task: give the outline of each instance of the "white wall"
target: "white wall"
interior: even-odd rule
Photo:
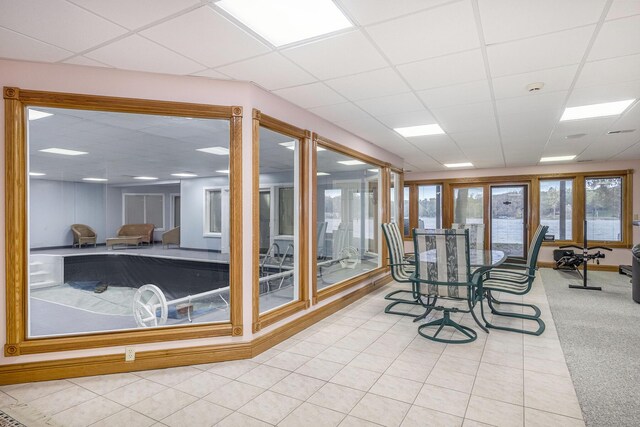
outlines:
[[[205,225],[205,189],[222,188],[229,188],[229,181],[227,177],[215,177],[213,178],[200,178],[186,179],[181,181],[180,191],[181,195],[181,213],[180,248],[222,251],[222,237],[204,237]],[[224,219],[229,217],[223,213],[222,219],[227,225],[227,230],[229,222]]]

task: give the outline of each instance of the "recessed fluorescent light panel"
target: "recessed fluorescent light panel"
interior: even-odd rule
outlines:
[[[57,148],[49,148],[47,149],[38,150],[41,152],[63,155],[73,156],[89,154],[87,152],[72,150]]]
[[[189,178],[190,177],[196,177],[199,175],[192,173],[185,172],[183,173],[175,173],[171,174],[172,176],[179,177]]]
[[[85,181],[100,182],[104,182],[108,181],[108,179],[102,178],[90,177],[86,177],[88,178],[81,178]]]
[[[563,121],[602,117],[618,115],[624,112],[636,99],[630,99],[621,101],[596,104],[574,107],[566,108],[560,120]]]
[[[214,3],[274,45],[281,46],[319,36],[353,26],[332,0],[228,0],[222,0]]]
[[[225,174],[229,174],[229,170],[218,170],[215,172]]]
[[[196,150],[203,152],[216,155],[229,155],[229,149],[224,147],[220,147],[219,146],[215,147],[210,147],[198,149]]]
[[[456,168],[469,167],[473,167],[473,164],[469,162],[466,162],[462,163],[452,163],[444,164],[445,167],[450,168]]]
[[[32,176],[43,176],[47,175],[45,173],[33,172],[29,172],[29,175]]]
[[[324,172],[317,172],[317,176],[327,176],[331,174]]]
[[[542,157],[539,162],[549,162],[564,161],[568,161],[572,160],[577,156],[575,155],[569,155],[565,156]]]
[[[279,145],[280,145],[291,150],[295,150],[295,141],[289,141],[287,142],[279,143]]]
[[[412,137],[432,135],[445,134],[444,130],[437,124],[431,124],[429,125],[422,125],[398,128],[394,128],[394,130],[404,137]]]
[[[366,164],[364,162],[357,160],[347,160],[345,161],[338,161],[337,163],[349,166],[360,165]]]
[[[54,115],[53,114],[40,111],[32,109],[28,109],[28,120],[32,121],[47,117]]]
[[[137,176],[133,178],[137,180],[155,180],[159,179],[157,177],[145,176]]]
[[[367,169],[368,171],[373,173],[377,173],[380,171],[377,169]]]

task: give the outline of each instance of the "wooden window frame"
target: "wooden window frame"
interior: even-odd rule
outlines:
[[[259,200],[260,184],[259,179],[260,155],[260,127],[286,135],[299,141],[298,159],[300,167],[298,173],[300,193],[298,198],[297,211],[303,213],[307,211],[308,203],[308,154],[311,138],[311,132],[294,126],[270,116],[262,114],[260,110],[254,109],[252,113],[252,167],[253,171],[252,202],[253,237],[252,261],[253,266],[252,301],[252,331],[256,332],[285,318],[310,307],[308,279],[308,234],[309,222],[308,215],[301,214],[298,225],[299,238],[298,259],[299,270],[298,281],[298,298],[284,305],[261,314],[259,304],[259,272],[260,240],[259,229],[260,225],[259,210]]]
[[[311,187],[312,213],[311,224],[317,224],[317,147],[320,146],[375,166],[379,166],[381,175],[380,184],[380,192],[381,196],[378,208],[380,223],[388,222],[390,217],[389,200],[390,200],[389,189],[390,170],[391,165],[314,133],[311,148]],[[312,303],[315,304],[340,293],[386,271],[387,267],[387,251],[386,244],[380,233],[381,262],[379,267],[342,281],[321,290],[317,289],[317,233],[313,232],[311,239],[311,253],[310,257],[311,265]]]
[[[243,334],[242,313],[242,222],[242,106],[217,106],[200,104],[28,90],[12,87],[4,87],[3,94],[5,105],[5,184],[6,332],[5,356],[9,356],[126,345],[221,336],[239,336]],[[26,109],[33,106],[115,112],[230,120],[230,142],[231,234],[237,238],[230,242],[230,285],[231,299],[230,320],[226,322],[197,325],[171,326],[140,330],[129,330],[58,337],[28,338],[26,332],[28,317],[28,270],[29,250],[27,238],[27,164],[28,156],[26,140],[27,122]]]

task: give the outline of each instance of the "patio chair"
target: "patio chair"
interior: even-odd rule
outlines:
[[[416,286],[414,291],[420,299],[425,294],[435,298],[462,301],[466,301],[469,309],[431,305],[425,305],[426,311],[422,316],[418,316],[414,321],[424,319],[431,310],[443,311],[443,317],[426,323],[419,326],[418,333],[425,338],[442,343],[459,344],[473,342],[477,337],[476,331],[451,319],[451,313],[470,313],[482,330],[489,332],[479,321],[473,310],[476,303],[481,300],[482,290],[482,283],[479,275],[472,274],[470,265],[469,242],[469,230],[445,229],[426,230],[422,229],[414,229],[415,271],[411,278]],[[465,337],[460,339],[453,338],[447,339],[438,337],[444,327],[451,327]],[[430,328],[436,328],[435,332],[427,333]],[[426,293],[422,289],[422,285],[426,285]]]
[[[512,302],[500,301],[493,296],[493,292],[499,292],[516,295],[525,295],[531,290],[535,277],[537,259],[545,235],[549,226],[539,225],[534,235],[530,245],[526,264],[503,263],[499,268],[492,269],[485,274],[482,286],[490,309],[493,315],[528,320],[537,322],[539,328],[535,331],[530,331],[494,325],[485,320],[484,309],[480,311],[487,327],[497,329],[534,335],[540,335],[544,332],[545,324],[540,318],[541,312],[536,305]],[[527,308],[533,310],[533,314],[529,314],[501,311],[496,309],[496,305],[501,307],[506,306],[513,306]]]
[[[94,244],[95,248],[97,244],[97,235],[94,229],[84,224],[73,224],[70,226],[73,236],[73,240],[72,247],[77,245],[79,249],[83,244]]]

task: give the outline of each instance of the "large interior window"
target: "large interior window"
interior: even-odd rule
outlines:
[[[442,228],[442,185],[422,185],[418,187],[418,228],[423,228],[438,229]]]
[[[28,121],[28,200],[29,206],[28,337],[44,337],[222,322],[230,320],[230,290],[229,221],[221,215],[223,189],[229,189],[230,120],[39,107],[28,109],[44,113],[45,117]],[[205,228],[212,233],[220,233],[216,239],[202,236]],[[165,227],[165,218],[173,218],[176,228]]]
[[[379,210],[381,169],[376,165],[370,164],[328,147],[318,146],[317,155],[317,235],[317,289],[321,290],[376,268],[380,266],[380,235]]]
[[[588,239],[592,241],[622,241],[622,181],[622,177],[598,177],[598,178],[585,178],[585,217],[587,224]]]
[[[539,207],[540,223],[549,227],[547,234],[554,235],[555,240],[565,241],[569,241],[573,240],[573,233],[572,222],[573,216],[573,179],[560,179],[556,180],[540,180],[540,190]]]

